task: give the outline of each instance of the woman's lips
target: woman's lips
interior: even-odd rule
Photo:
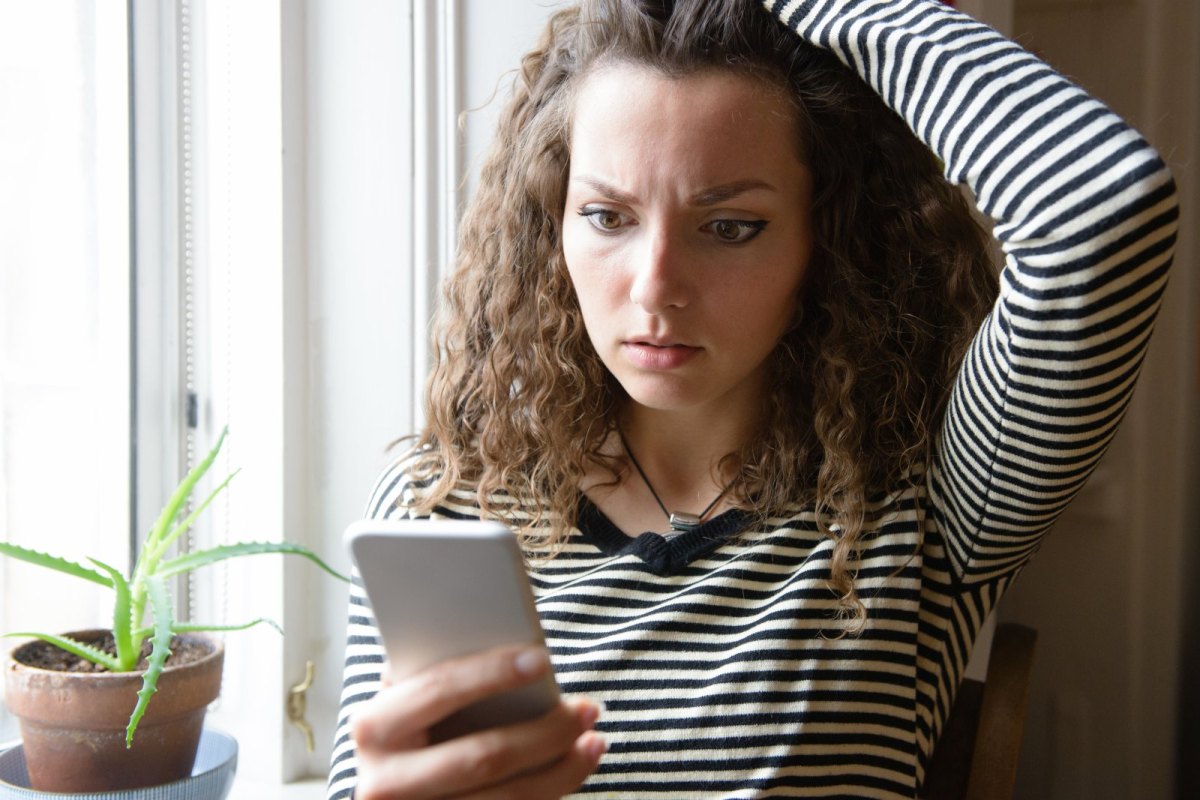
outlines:
[[[678,368],[686,363],[701,352],[702,348],[683,345],[656,345],[644,342],[634,341],[628,341],[623,345],[631,361],[638,367],[655,370],[668,370]]]

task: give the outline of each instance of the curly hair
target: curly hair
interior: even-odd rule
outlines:
[[[464,215],[456,261],[438,316],[433,369],[427,389],[427,425],[418,440],[415,474],[432,482],[420,508],[426,512],[463,484],[474,486],[482,513],[514,523],[527,545],[554,548],[577,522],[580,482],[589,466],[603,465],[618,481],[624,459],[601,454],[626,396],[592,348],[561,250],[573,99],[581,80],[601,63],[633,63],[673,77],[711,69],[734,70],[784,90],[795,111],[798,152],[813,174],[813,250],[795,324],[771,354],[762,426],[731,458],[740,476],[733,493],[738,505],[762,517],[799,502],[811,505],[834,544],[830,583],[853,630],[866,619],[850,570],[873,493],[912,484],[924,468],[962,356],[998,291],[988,243],[962,194],[945,180],[934,156],[858,77],[827,53],[803,42],[750,0],[587,0],[553,15],[535,49],[525,55],[474,196]]]

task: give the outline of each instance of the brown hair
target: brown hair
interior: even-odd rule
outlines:
[[[433,482],[419,510],[427,511],[464,483],[475,487],[481,512],[513,521],[531,545],[534,527],[547,531],[539,546],[561,543],[576,520],[580,482],[588,464],[605,464],[616,479],[623,464],[600,455],[625,396],[590,344],[560,247],[568,169],[572,99],[581,78],[600,63],[631,62],[675,76],[713,68],[737,70],[785,90],[796,111],[799,150],[814,176],[813,228],[815,241],[796,325],[773,352],[762,429],[735,454],[741,477],[734,491],[740,505],[762,516],[800,502],[812,504],[835,545],[830,581],[854,630],[866,617],[847,566],[864,525],[869,494],[912,484],[926,462],[960,359],[997,291],[987,240],[961,194],[943,178],[935,158],[861,80],[827,53],[803,42],[750,0],[588,0],[553,15],[536,48],[525,56],[473,199],[465,214],[456,262],[439,315],[433,371],[428,386],[427,426],[419,438],[415,474]]]

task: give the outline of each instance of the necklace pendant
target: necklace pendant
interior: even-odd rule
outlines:
[[[702,520],[697,515],[680,512],[673,512],[669,514],[669,524],[674,531],[685,532],[690,531],[700,526]]]

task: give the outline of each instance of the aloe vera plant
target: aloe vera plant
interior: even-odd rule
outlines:
[[[4,555],[109,587],[115,591],[112,625],[116,656],[85,643],[59,635],[36,632],[11,632],[4,636],[41,639],[113,672],[133,672],[137,667],[145,639],[151,639],[151,648],[137,701],[126,728],[126,747],[131,748],[135,731],[155,690],[169,654],[172,637],[178,633],[244,630],[264,622],[283,632],[275,622],[261,618],[232,626],[177,621],[167,585],[169,578],[230,558],[267,553],[293,554],[305,557],[336,578],[346,581],[350,579],[332,568],[306,547],[285,542],[242,542],[171,556],[170,549],[236,475],[234,471],[185,517],[186,504],[196,486],[214,462],[227,434],[225,429],[210,452],[179,484],[148,533],[129,577],[95,558],[88,559],[97,569],[28,548],[0,542],[0,555]]]

